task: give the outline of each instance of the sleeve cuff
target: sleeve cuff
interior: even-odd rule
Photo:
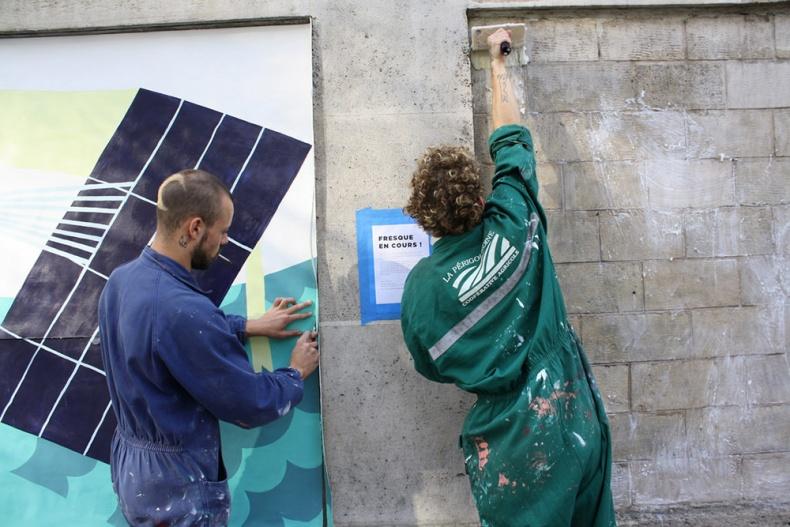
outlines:
[[[298,370],[290,367],[280,368],[274,371],[285,374],[293,379],[302,382],[304,381],[301,376]]]
[[[497,128],[491,135],[488,140],[489,152],[492,160],[496,163],[498,153],[505,147],[516,145],[523,145],[528,151],[533,151],[533,142],[530,131],[522,125],[511,124]]]
[[[226,315],[229,325],[234,334],[241,340],[244,341],[246,338],[246,325],[247,319],[244,317],[236,315]]]

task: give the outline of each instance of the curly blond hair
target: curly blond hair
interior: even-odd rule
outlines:
[[[468,148],[454,146],[440,146],[429,148],[418,162],[411,181],[412,193],[403,212],[414,218],[423,229],[432,236],[443,236],[467,232],[480,223],[483,212],[482,196],[483,192],[480,176],[480,168]]]

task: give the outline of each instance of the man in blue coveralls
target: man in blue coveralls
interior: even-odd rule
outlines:
[[[259,426],[283,416],[303,398],[303,381],[318,365],[316,334],[308,331],[301,335],[292,351],[290,367],[257,374],[251,367],[243,344],[246,336],[290,337],[301,332],[286,329],[291,322],[312,316],[302,311],[310,302],[296,303],[294,299],[278,299],[264,316],[251,320],[222,313],[200,289],[190,270],[207,268],[227,241],[233,214],[231,194],[215,176],[201,170],[185,170],[168,177],[159,188],[157,204],[157,228],[154,241],[138,258],[113,271],[99,301],[100,336],[108,385],[118,424],[111,447],[111,478],[124,515],[133,526],[226,526],[230,509],[230,495],[221,454],[219,419],[247,428]]]

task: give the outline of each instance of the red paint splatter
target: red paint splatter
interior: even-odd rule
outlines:
[[[506,486],[510,484],[510,482],[507,477],[503,474],[499,472],[499,482],[497,486],[502,487]]]
[[[475,445],[477,450],[478,458],[478,468],[482,471],[485,467],[488,461],[489,450],[489,446],[483,437],[479,437],[474,439]]]
[[[554,390],[548,398],[537,397],[530,403],[529,408],[537,412],[539,418],[555,414],[557,412],[552,402],[561,399],[566,399],[566,407],[570,400],[576,398],[576,393],[558,390]]]
[[[554,414],[555,410],[552,404],[550,399],[537,397],[530,403],[529,408],[537,412],[538,417],[543,417]]]

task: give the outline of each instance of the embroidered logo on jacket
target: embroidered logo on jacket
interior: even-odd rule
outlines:
[[[508,239],[494,232],[489,232],[483,242],[481,254],[458,263],[444,278],[448,284],[452,279],[452,285],[458,292],[458,298],[462,305],[467,305],[483,293],[496,282],[497,278],[503,274],[517,258],[521,251],[512,245]],[[458,272],[457,277],[454,272]]]
[[[539,250],[537,229],[540,223],[540,217],[535,213],[531,213],[528,223],[525,219],[525,224],[528,228],[528,236],[523,247],[524,256],[509,277],[437,341],[428,351],[431,357],[435,362],[472,328],[506,298],[523,278],[525,274],[533,252]],[[490,232],[483,244],[481,255],[474,258],[476,263],[482,262],[483,269],[487,269],[487,250],[497,250],[491,247],[495,235]],[[513,256],[505,257],[511,247],[505,245],[503,237],[502,243],[498,239],[500,257],[495,259],[499,262],[505,262],[497,275],[504,272]],[[490,286],[493,281],[489,282],[484,278],[469,287],[463,295],[475,294],[471,291],[482,283],[481,292]],[[460,263],[459,261],[443,279],[448,283],[453,279]],[[458,288],[465,286],[464,277],[459,277],[452,283]],[[466,274],[476,273],[480,266],[476,265],[474,270],[470,269]]]

